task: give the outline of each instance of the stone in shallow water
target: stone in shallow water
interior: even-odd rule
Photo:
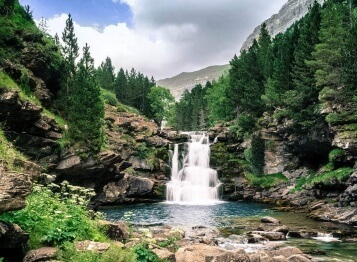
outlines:
[[[278,224],[281,222],[277,219],[272,217],[267,216],[262,218],[261,217],[261,222],[266,223]]]

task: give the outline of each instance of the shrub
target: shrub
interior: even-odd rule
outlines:
[[[136,256],[134,252],[130,250],[125,250],[115,246],[111,246],[108,250],[100,254],[96,252],[88,251],[85,252],[76,250],[76,249],[72,243],[65,243],[62,247],[58,257],[61,261],[74,262],[79,262],[77,261],[84,262],[136,262]]]
[[[159,257],[150,250],[147,243],[143,242],[134,247],[133,250],[137,256],[137,261],[140,262],[163,262],[166,261],[159,258]]]
[[[312,178],[311,178],[310,184],[321,183],[325,184],[326,185],[330,185],[333,180],[342,181],[346,179],[353,173],[353,169],[348,167],[343,167],[345,168],[340,168],[336,170],[326,173],[320,174],[322,175],[317,175]]]
[[[288,181],[288,177],[287,179],[282,173],[270,174],[261,176],[257,176],[253,174],[247,172],[246,177],[251,185],[256,186],[262,188],[270,188],[280,184]]]
[[[0,216],[0,219],[17,224],[24,230],[30,234],[29,244],[31,249],[35,249],[44,245],[59,245],[63,242],[77,240],[105,240],[106,238],[101,231],[98,223],[92,217],[90,213],[86,208],[86,203],[80,203],[74,194],[67,198],[58,193],[54,193],[46,187],[39,186],[35,186],[32,193],[27,199],[27,205],[25,209],[18,211],[5,213]]]
[[[108,90],[102,89],[101,88],[102,94],[102,96],[105,103],[110,105],[113,106],[117,106],[119,102],[118,101],[115,94],[112,92]]]

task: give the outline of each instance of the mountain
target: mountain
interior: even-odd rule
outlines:
[[[263,22],[262,24],[265,23],[269,32],[271,36],[275,36],[279,33],[283,33],[287,29],[296,21],[303,17],[309,10],[309,6],[313,4],[314,0],[290,0],[285,4],[283,6],[279,12]],[[251,33],[243,44],[240,51],[248,49],[251,45],[254,39],[258,37],[260,30],[261,24],[254,29],[253,33]],[[321,4],[325,1],[323,0],[316,0]]]
[[[228,65],[221,65],[211,66],[197,71],[191,72],[184,72],[177,75],[173,77],[160,80],[157,81],[157,85],[165,87],[169,89],[177,101],[179,100],[181,95],[186,89],[191,90],[194,86],[198,84],[205,85],[207,81],[212,81],[216,79],[231,67],[227,64]]]

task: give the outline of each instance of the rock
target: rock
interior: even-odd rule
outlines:
[[[29,234],[24,232],[18,225],[5,222],[0,222],[0,250],[3,249],[15,249],[20,247],[27,242],[29,238]]]
[[[282,33],[296,21],[305,15],[309,11],[309,6],[313,4],[313,0],[290,0],[279,10],[278,14],[273,15],[272,17],[262,23],[266,23],[269,33],[272,37],[278,34],[278,33]],[[247,39],[243,44],[240,51],[246,50],[250,47],[254,40],[259,36],[260,28],[262,26],[259,26],[254,29],[253,33],[249,35]],[[319,4],[323,2],[323,0],[318,0]]]
[[[164,248],[162,249],[155,248],[155,249],[150,250],[155,254],[161,259],[167,261],[174,262],[176,261],[175,256],[175,254]]]
[[[26,197],[30,194],[32,184],[29,179],[29,175],[19,173],[11,172],[5,172],[0,169],[0,213],[7,211],[20,209],[25,207],[26,203],[25,202]]]
[[[261,222],[265,223],[280,224],[280,221],[278,219],[271,217],[268,216],[261,218]]]
[[[193,244],[186,246],[182,247],[175,253],[175,257],[177,262],[203,262],[214,261],[218,262],[233,261],[249,261],[248,257],[245,253],[239,252],[230,252],[214,246],[210,246],[203,244]]]
[[[42,248],[37,249],[33,250],[30,250],[25,256],[23,260],[23,262],[32,262],[53,261],[56,259],[57,253],[57,249],[53,247],[44,247]]]
[[[267,239],[271,241],[274,241],[285,240],[285,234],[281,232],[275,232],[259,231],[253,231],[252,234],[254,235],[258,235],[262,236]]]
[[[296,255],[293,255],[289,257],[288,256],[288,261],[291,262],[308,262],[312,260],[302,255],[298,255],[300,254]]]
[[[152,171],[153,169],[153,165],[150,165],[149,160],[146,158],[142,159],[138,157],[132,156],[129,160],[129,161],[132,165],[132,167],[136,170],[141,170]]]
[[[97,242],[87,240],[85,241],[76,242],[75,245],[76,249],[80,251],[94,251],[100,253],[102,253],[108,250],[110,246],[110,244],[109,243],[105,243]]]
[[[114,222],[104,221],[100,221],[100,224],[105,227],[106,235],[111,239],[117,241],[122,241],[128,239],[129,235],[129,228],[125,222],[121,221]]]
[[[285,247],[275,250],[269,252],[269,253],[272,257],[279,256],[285,256],[283,257],[288,258],[294,255],[303,255],[303,252],[299,249],[295,247],[292,247],[288,246],[290,247]]]
[[[287,226],[283,225],[284,226],[279,226],[272,229],[271,231],[274,232],[280,232],[286,235],[289,231],[289,228]]]
[[[288,259],[283,256],[274,256],[273,259],[274,262],[288,262]]]
[[[248,243],[258,243],[263,242],[269,240],[263,236],[259,234],[253,234],[251,233],[247,235],[248,237]]]
[[[56,169],[60,171],[64,171],[69,170],[75,166],[81,163],[81,158],[79,156],[75,155],[71,155],[61,160],[58,165]]]

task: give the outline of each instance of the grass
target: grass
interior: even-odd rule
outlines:
[[[119,112],[134,113],[140,115],[142,115],[142,113],[137,109],[136,108],[125,105],[119,102],[118,101],[117,110]]]
[[[75,262],[79,261],[84,262],[133,262],[137,261],[136,258],[136,254],[131,250],[126,249],[122,249],[113,245],[106,251],[101,254],[97,252],[87,251],[85,252],[76,250],[75,246],[71,243],[65,243],[62,247],[57,258],[61,261]]]
[[[3,130],[0,129],[0,161],[7,169],[17,171],[21,171],[21,167],[15,166],[15,160],[18,159],[25,161],[26,157],[14,148],[12,144],[8,141],[5,135]]]
[[[336,180],[340,182],[346,179],[353,173],[353,169],[349,167],[343,167],[345,168],[340,168],[336,170],[329,172],[321,174],[319,174],[307,180],[307,183],[311,184],[322,183],[326,185],[330,185],[334,180]]]
[[[259,176],[249,173],[248,174],[247,172],[246,177],[251,185],[263,188],[271,188],[280,184],[288,181],[288,177],[287,179],[282,173],[271,174]]]

